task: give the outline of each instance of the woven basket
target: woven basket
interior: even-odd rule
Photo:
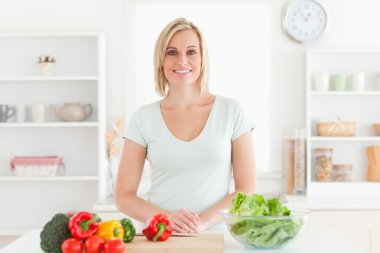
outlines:
[[[333,121],[326,121],[322,122],[322,121],[317,123],[317,130],[318,136],[355,136],[356,126],[356,122],[352,120],[335,120]]]
[[[10,162],[11,166],[11,171],[13,171],[15,176],[20,177],[50,177],[55,176],[59,174],[59,170],[61,169],[61,172],[64,168],[64,162],[62,157],[54,156],[30,157],[16,157],[18,156],[12,158]]]

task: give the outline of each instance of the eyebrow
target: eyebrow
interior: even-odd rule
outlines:
[[[198,48],[198,46],[192,45],[190,46],[186,47],[188,48]],[[177,51],[177,48],[175,47],[167,47],[166,50],[172,49],[176,49]]]

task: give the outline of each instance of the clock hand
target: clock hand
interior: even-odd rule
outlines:
[[[311,16],[311,12],[308,12],[306,16],[304,15],[303,11],[300,11],[301,16],[303,17],[305,22],[309,22],[308,21]]]
[[[301,16],[305,19],[306,22],[306,18],[303,12],[301,10],[300,12]]]
[[[311,12],[310,11],[305,19],[306,23],[308,21],[311,16]]]

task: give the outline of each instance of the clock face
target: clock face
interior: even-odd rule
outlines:
[[[327,11],[322,4],[314,0],[297,0],[290,5],[286,10],[284,14],[283,24],[289,36],[296,40],[300,42],[306,42],[314,40],[326,31],[328,18]]]

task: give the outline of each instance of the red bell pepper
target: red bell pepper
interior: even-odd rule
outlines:
[[[84,240],[88,238],[96,233],[98,228],[98,224],[97,221],[98,217],[88,212],[84,211],[77,213],[70,218],[69,223],[68,225],[70,230],[73,237],[77,239]]]
[[[171,235],[173,230],[168,217],[164,214],[159,213],[161,214],[156,214],[151,220],[147,227],[142,231],[148,240],[157,241],[164,241],[168,239]]]

